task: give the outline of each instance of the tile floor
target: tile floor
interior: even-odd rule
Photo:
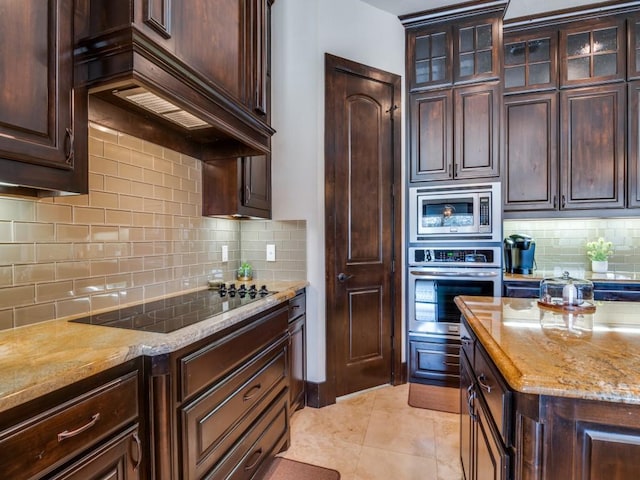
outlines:
[[[408,403],[408,384],[395,387],[386,386],[339,398],[336,404],[319,409],[307,407],[295,413],[292,418],[291,447],[281,455],[288,458],[336,469],[341,473],[341,480],[458,480],[462,478],[459,457],[459,415],[410,407]]]

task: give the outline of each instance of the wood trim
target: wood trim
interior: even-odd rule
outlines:
[[[335,392],[331,385],[327,382],[316,383],[307,381],[306,384],[306,405],[315,408],[320,408],[336,403],[336,397]]]

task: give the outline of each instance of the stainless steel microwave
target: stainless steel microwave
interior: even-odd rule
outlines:
[[[479,184],[415,187],[410,188],[408,197],[409,207],[409,234],[411,243],[421,243],[433,241],[471,241],[500,242],[502,234],[502,210],[500,182]]]

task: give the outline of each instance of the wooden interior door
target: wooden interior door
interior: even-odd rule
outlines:
[[[327,326],[327,381],[333,384],[336,397],[394,381],[394,373],[399,373],[400,345],[394,345],[394,339],[401,340],[399,263],[400,241],[400,219],[398,185],[400,178],[399,129],[400,77],[336,57],[327,54],[326,61],[325,187]],[[398,268],[394,272],[394,261]]]

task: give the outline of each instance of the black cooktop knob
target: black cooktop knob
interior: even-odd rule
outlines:
[[[230,297],[235,297],[236,293],[236,287],[234,283],[233,283],[229,285],[228,289],[228,293]]]
[[[267,289],[266,285],[262,285],[258,293],[262,296],[268,295],[269,293],[268,289]]]
[[[244,298],[247,293],[247,290],[245,285],[243,283],[237,290],[238,295],[242,298]]]

